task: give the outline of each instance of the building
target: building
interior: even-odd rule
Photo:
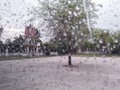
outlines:
[[[39,36],[38,29],[37,29],[30,24],[30,25],[25,27],[25,40],[24,45],[25,49],[25,53],[30,56],[34,56],[37,51],[37,47],[36,38],[40,37]]]

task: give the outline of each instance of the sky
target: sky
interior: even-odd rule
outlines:
[[[99,13],[98,11],[99,15],[98,14],[99,18],[97,21],[97,25],[96,26],[100,28],[104,28],[114,30],[120,29],[120,21],[119,23],[120,19],[120,10],[119,5],[120,7],[120,1],[118,0],[94,0],[92,1],[98,4],[102,4],[103,7],[101,8],[99,8]]]
[[[15,36],[19,36],[20,34],[24,34],[24,30],[26,23],[30,18],[30,16],[28,16],[28,11],[31,7],[36,5],[36,2],[34,2],[38,0],[0,0],[0,19],[1,17],[0,23],[0,27],[1,25],[5,28],[4,29],[2,36],[2,40],[4,41],[9,38],[13,40]]]
[[[20,30],[24,30],[27,20],[30,19],[30,16],[28,16],[28,9],[32,8],[30,7],[32,6],[36,6],[37,4],[37,0],[0,0],[0,14],[1,18],[2,18],[0,22],[1,22],[1,23],[5,29],[4,33],[3,35],[4,39],[9,37],[10,34],[11,36],[11,37],[18,34],[16,34],[18,31],[18,33],[22,31]],[[99,19],[97,19],[97,25],[96,23],[95,27],[100,28],[107,29],[116,30],[120,29],[120,10],[119,5],[120,7],[120,1],[118,0],[91,0],[94,2],[97,4],[98,4],[99,11],[97,13],[99,17]],[[102,7],[99,7],[99,4],[102,4]],[[13,32],[14,30],[15,32],[14,34]]]
[[[35,1],[34,3],[35,0],[0,0],[0,8],[1,14],[0,14],[2,18],[1,23],[2,23],[4,27],[11,28],[15,28],[19,29],[23,28],[25,24],[30,17],[28,17],[28,10],[32,7],[30,6],[34,6],[35,5]]]

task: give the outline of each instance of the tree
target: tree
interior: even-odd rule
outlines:
[[[2,45],[1,34],[2,34],[3,30],[3,29],[4,28],[0,27],[0,55],[2,51],[2,47],[1,49]]]
[[[86,33],[86,38],[89,38],[89,35],[90,33],[88,29],[87,24],[88,23],[92,24],[93,22],[93,18],[97,17],[96,16],[95,11],[96,11],[95,6],[95,4],[91,2],[91,0],[59,0],[50,1],[48,0],[42,1],[38,0],[39,2],[39,6],[34,9],[34,15],[38,15],[35,17],[42,18],[47,22],[46,27],[52,32],[53,36],[53,38],[57,36],[58,34],[63,33],[61,34],[65,35],[68,47],[68,65],[72,65],[71,58],[71,52],[72,46],[75,46],[75,42],[80,39],[81,32],[82,34]],[[89,16],[89,20],[86,19],[88,19],[87,17]],[[87,22],[88,21],[90,22]]]
[[[3,31],[3,27],[0,27],[0,38],[1,36],[1,35]]]
[[[4,29],[2,25],[0,24],[0,42],[1,40],[1,34],[2,34]],[[2,18],[0,14],[0,23],[1,21]]]
[[[14,51],[12,52],[24,52],[24,47],[23,47],[25,40],[23,36],[21,34],[19,37],[15,37],[12,44],[12,47],[11,47]]]

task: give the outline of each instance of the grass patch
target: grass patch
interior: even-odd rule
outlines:
[[[16,56],[0,56],[0,61],[13,60],[22,60],[26,59],[39,58],[43,58],[56,57],[54,55],[46,56],[42,55],[44,56],[23,56],[20,55]],[[106,54],[98,53],[94,54],[96,53],[82,53],[80,54],[72,54],[72,56],[83,57],[95,57],[93,56],[100,57],[120,57],[120,55]],[[57,55],[60,56],[69,56],[66,54],[64,55]]]
[[[22,60],[27,59],[38,58],[51,57],[55,57],[53,55],[51,56],[0,56],[0,61],[13,60]]]
[[[120,57],[120,55],[114,54],[109,54],[97,53],[83,53],[79,54],[74,54],[73,56],[88,57],[95,57],[93,56],[100,57]]]

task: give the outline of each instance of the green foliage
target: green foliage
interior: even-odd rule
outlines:
[[[0,43],[0,52],[5,53],[6,51],[6,49],[8,49],[8,53],[24,53],[25,52],[24,41],[25,43],[25,39],[21,34],[19,37],[15,37],[13,41],[12,41],[9,39],[6,40],[4,44],[1,40]],[[38,38],[36,38],[36,46],[39,42],[40,44],[41,45],[42,45],[42,41]]]
[[[86,0],[85,3],[87,5],[86,9],[83,4],[83,0],[75,1],[77,0],[58,0],[50,1],[46,0],[48,1],[39,1],[39,4],[37,8],[35,6],[34,12],[36,16],[37,14],[38,19],[41,18],[43,18],[47,24],[46,26],[50,32],[51,32],[53,37],[52,36],[53,41],[49,44],[52,44],[52,47],[56,47],[54,49],[58,51],[58,53],[68,53],[70,48],[73,50],[71,51],[77,52],[77,48],[79,48],[79,46],[75,46],[76,42],[75,44],[76,41],[77,43],[80,38],[83,44],[89,37],[90,32],[89,32],[87,24],[87,17],[85,9],[86,10],[87,10],[90,17],[90,23],[91,25],[93,21],[96,16],[95,11],[96,13],[95,4],[90,1],[91,0]],[[82,43],[80,42],[77,44],[79,45]],[[48,32],[47,30],[46,34]],[[67,47],[70,46],[69,48]],[[71,46],[70,44],[71,42]],[[65,34],[67,35],[64,35]],[[53,45],[54,44],[56,45]]]
[[[2,28],[4,27],[0,27],[0,38],[1,36],[1,35],[4,29]]]
[[[77,0],[58,0],[50,1],[46,0],[44,1],[40,1],[38,0],[39,4],[37,8],[36,6],[35,9],[34,8],[33,13],[37,19],[42,18],[47,22],[48,31],[49,30],[50,30],[55,33],[54,34],[55,36],[58,31],[58,30],[62,30],[64,34],[64,32],[69,32],[74,31],[74,33],[76,29],[76,31],[80,31],[80,27],[83,25],[87,27],[86,21],[87,21],[85,9],[83,4],[83,0],[75,1]],[[88,13],[90,14],[90,18],[89,16],[91,22],[90,22],[92,25],[93,20],[96,15],[95,13],[96,9],[95,8],[95,4],[90,1],[91,0],[86,0],[85,2],[87,6]]]
[[[89,21],[91,27],[96,23],[95,19],[98,18],[96,13],[98,10],[97,8],[96,10],[96,5],[94,2],[93,4],[91,0],[84,0],[86,2],[83,2],[83,0],[44,0],[45,1],[38,0],[39,2],[39,4],[37,8],[36,6],[33,12],[35,16],[37,19],[38,21],[41,17],[46,23],[46,28],[48,29],[46,33],[49,31],[50,31],[52,35],[50,43],[49,43],[46,45],[48,46],[44,45],[50,49],[48,49],[49,52],[49,50],[53,51],[57,50],[59,52],[63,52],[67,53],[69,50],[68,46],[72,46],[70,48],[76,52],[77,52],[77,49],[80,49],[84,51],[90,50],[88,51],[96,51],[101,52],[112,53],[114,50],[119,49],[119,45],[116,44],[115,39],[116,39],[119,41],[116,43],[120,42],[120,35],[119,33],[113,34],[111,32],[102,30],[100,29],[96,29],[92,28],[92,33],[93,35],[91,39],[93,40],[90,40],[90,31],[88,30],[87,21],[87,16],[86,11],[88,11]],[[102,5],[97,5],[100,7],[102,7]],[[86,8],[85,6],[86,4]]]

